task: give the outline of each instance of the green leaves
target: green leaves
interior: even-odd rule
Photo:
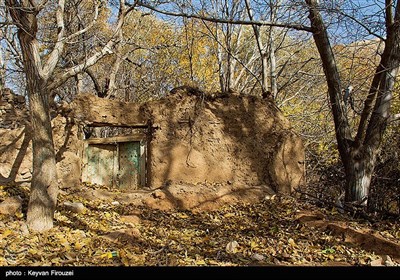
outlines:
[[[335,249],[331,248],[328,248],[321,251],[323,254],[334,254],[336,252]]]

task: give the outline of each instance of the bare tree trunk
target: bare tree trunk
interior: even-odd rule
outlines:
[[[194,82],[194,78],[193,59],[193,47],[194,43],[193,32],[193,21],[190,21],[191,27],[189,27],[189,22],[188,21],[185,17],[183,20],[184,24],[183,28],[184,28],[186,44],[185,43],[189,62],[190,80],[192,82]],[[189,28],[191,33],[189,35]]]
[[[271,94],[275,101],[278,93],[277,77],[276,68],[276,63],[275,46],[274,42],[275,38],[275,28],[274,26],[270,26],[268,40],[268,50],[270,66],[270,72]],[[273,1],[269,0],[270,12],[270,21],[272,22],[276,22],[278,6],[279,6],[279,1],[277,1],[274,5]]]
[[[314,40],[320,54],[327,82],[331,105],[335,126],[339,153],[345,169],[346,181],[345,202],[355,202],[363,206],[367,206],[369,190],[377,156],[379,152],[382,139],[390,115],[389,111],[398,68],[400,64],[400,3],[398,1],[393,18],[393,0],[386,0],[386,25],[387,37],[380,63],[376,70],[370,89],[369,94],[365,101],[364,106],[356,136],[352,138],[344,104],[341,97],[342,87],[337,66],[324,23],[318,9],[318,0],[305,0],[309,8],[309,18],[311,23]]]
[[[55,89],[71,78],[83,72],[93,65],[104,56],[111,53],[118,41],[113,37],[99,50],[79,64],[60,71],[54,71],[63,52],[66,41],[80,35],[92,27],[97,20],[100,6],[103,2],[94,2],[94,10],[92,22],[82,29],[71,35],[65,37],[64,13],[65,0],[58,0],[56,7],[55,24],[56,24],[57,40],[44,58],[40,54],[37,37],[38,25],[37,16],[45,7],[47,1],[36,2],[30,1],[4,0],[9,12],[18,30],[18,39],[20,43],[27,86],[31,118],[33,154],[33,172],[31,184],[31,192],[28,207],[27,219],[28,227],[34,231],[44,231],[53,227],[54,212],[57,204],[58,186],[55,155],[50,114],[50,101],[55,97],[51,95]],[[119,0],[119,6],[118,20],[115,28],[116,34],[121,29],[126,15],[134,9],[134,5],[128,8],[124,5],[124,0]]]
[[[268,57],[266,52],[266,48],[263,46],[262,39],[260,33],[260,27],[255,25],[252,25],[258,50],[260,55],[261,63],[261,87],[263,95],[268,93]],[[250,20],[254,20],[253,13],[253,11],[250,5],[250,1],[249,0],[245,0],[246,7],[248,15]]]
[[[351,138],[350,128],[341,97],[342,87],[338,69],[325,26],[321,16],[318,10],[318,5],[316,0],[305,0],[309,7],[309,17],[313,31],[314,40],[320,54],[327,82],[331,108],[334,120],[338,148],[341,159],[345,169],[346,179],[346,193],[345,198],[346,202],[353,201],[361,202],[365,199],[364,195],[368,194],[368,192],[371,176],[365,169],[367,160],[362,152],[362,149],[354,149],[353,142]]]
[[[2,54],[0,54],[0,93],[5,87],[5,65],[4,63]]]
[[[78,94],[82,92],[83,86],[83,76],[80,72],[80,74],[77,74],[75,78],[76,86],[76,91]]]
[[[356,202],[360,205],[366,206],[369,190],[374,168],[374,164],[376,160],[375,156],[364,149],[354,149],[348,154],[350,155],[341,161],[344,162],[346,179],[345,202]]]
[[[226,64],[227,62],[226,69],[226,86],[225,91],[228,92],[232,90],[233,81],[234,75],[233,59],[232,54],[232,37],[233,35],[231,31],[232,31],[230,24],[226,24],[225,44],[227,52],[226,53]]]
[[[33,155],[33,172],[31,184],[31,193],[28,206],[27,219],[28,226],[31,230],[38,231],[43,231],[52,228],[55,208],[56,207],[58,190],[57,182],[56,165],[51,124],[49,101],[49,95],[45,86],[46,83],[41,72],[41,67],[38,56],[38,43],[36,39],[37,25],[36,16],[32,13],[27,12],[26,17],[18,18],[24,26],[18,30],[18,36],[21,46],[27,85],[27,89],[31,116]]]
[[[31,116],[31,122],[33,134],[32,136],[33,154],[33,172],[31,184],[31,193],[28,207],[27,222],[29,228],[35,231],[43,231],[52,228],[55,208],[57,203],[58,188],[56,170],[55,152],[54,150],[50,116],[49,114],[48,95],[37,89],[33,90],[29,89],[29,101]]]
[[[215,36],[217,43],[217,51],[218,69],[218,73],[220,88],[221,92],[225,92],[226,84],[224,78],[225,74],[224,76],[223,56],[223,50],[221,44],[219,43],[220,37],[219,25],[217,22],[215,25]]]
[[[267,53],[263,50],[260,55],[261,57],[262,69],[261,81],[261,85],[262,93],[268,95],[268,58]]]
[[[269,51],[270,71],[270,76],[271,90],[271,94],[275,100],[278,93],[277,77],[276,68],[276,60],[275,51],[273,31],[273,27],[270,27],[271,29],[269,40]]]
[[[369,95],[366,100],[364,108],[353,147],[353,156],[355,167],[355,175],[347,181],[346,197],[346,201],[358,201],[362,206],[367,206],[368,192],[377,157],[390,114],[390,110],[395,82],[400,64],[400,2],[397,3],[393,14],[394,1],[390,0],[386,0],[386,27],[387,37],[380,63],[376,70],[374,78],[371,85]],[[375,100],[375,104],[372,110],[372,100]],[[366,116],[369,116],[369,121],[367,126]],[[354,151],[362,151],[358,156]]]

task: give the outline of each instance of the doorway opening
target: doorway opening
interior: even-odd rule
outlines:
[[[145,136],[139,136],[119,136],[104,138],[92,138],[84,140],[82,177],[82,181],[102,185],[124,189],[135,190],[146,186],[146,166],[147,148]]]

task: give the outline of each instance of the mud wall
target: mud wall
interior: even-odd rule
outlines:
[[[32,133],[28,126],[21,126],[13,129],[4,129],[0,128],[0,183],[7,183],[12,182],[19,184],[30,183],[32,175]],[[78,187],[81,181],[81,161],[82,147],[80,137],[78,137],[78,128],[68,119],[59,115],[52,121],[54,134],[53,134],[56,153],[57,171],[59,182],[61,188]]]
[[[0,89],[0,128],[7,129],[13,129],[18,127],[24,124],[29,117],[27,108],[26,107],[25,97],[20,95],[15,95],[11,90],[6,88],[7,89]]]
[[[151,102],[141,108],[144,115],[151,120],[154,128],[149,146],[150,155],[149,162],[149,184],[153,187],[160,187],[170,182],[183,183],[213,183],[239,185],[244,184],[255,186],[266,185],[279,192],[289,193],[304,182],[304,148],[301,138],[292,131],[289,123],[280,110],[271,102],[262,98],[233,95],[222,97],[211,97],[202,93],[195,94],[182,90],[161,100]]]
[[[0,100],[0,183],[4,183],[29,184],[32,176],[32,132],[29,126],[29,115],[24,96],[15,95],[10,89],[5,89],[1,91]],[[62,187],[75,187],[80,184],[81,162],[81,154],[82,150],[81,139],[82,137],[78,135],[78,127],[73,119],[58,115],[52,120],[54,143],[56,152],[57,168],[59,182]]]
[[[200,183],[261,186],[266,185],[279,192],[290,192],[304,182],[304,148],[300,137],[293,132],[288,121],[273,103],[265,99],[254,97],[244,97],[236,95],[222,96],[207,95],[200,92],[193,93],[187,90],[179,90],[162,99],[148,102],[141,105],[137,104],[103,99],[87,94],[81,95],[74,102],[61,108],[65,116],[58,115],[53,121],[54,140],[57,156],[57,167],[61,187],[74,187],[79,185],[81,180],[83,137],[81,129],[85,124],[140,125],[150,124],[147,134],[148,155],[147,160],[147,185],[151,188],[161,187],[172,182],[195,184]],[[0,181],[29,182],[32,174],[31,141],[29,127],[20,126],[14,129],[0,129],[0,166]]]

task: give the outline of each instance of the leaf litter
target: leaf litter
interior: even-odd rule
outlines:
[[[31,233],[26,229],[25,214],[20,212],[13,216],[2,215],[0,222],[0,266],[180,266],[334,266],[338,265],[365,266],[377,263],[381,257],[372,250],[366,250],[323,228],[314,227],[301,222],[297,218],[298,212],[322,210],[293,197],[280,195],[270,199],[251,204],[226,205],[215,211],[195,211],[183,210],[165,211],[124,203],[109,202],[98,199],[87,200],[72,193],[62,193],[59,198],[59,206],[56,210],[54,228],[43,233]],[[381,234],[398,241],[399,225],[393,222],[391,227],[382,227]],[[86,207],[86,212],[76,213],[63,206],[64,201],[78,201]],[[335,218],[344,220],[350,227],[365,227],[365,223],[334,212]],[[135,223],[130,222],[122,217],[138,216]],[[22,192],[14,189],[10,192],[1,194],[3,199],[6,195]],[[333,211],[325,210],[331,215]]]

